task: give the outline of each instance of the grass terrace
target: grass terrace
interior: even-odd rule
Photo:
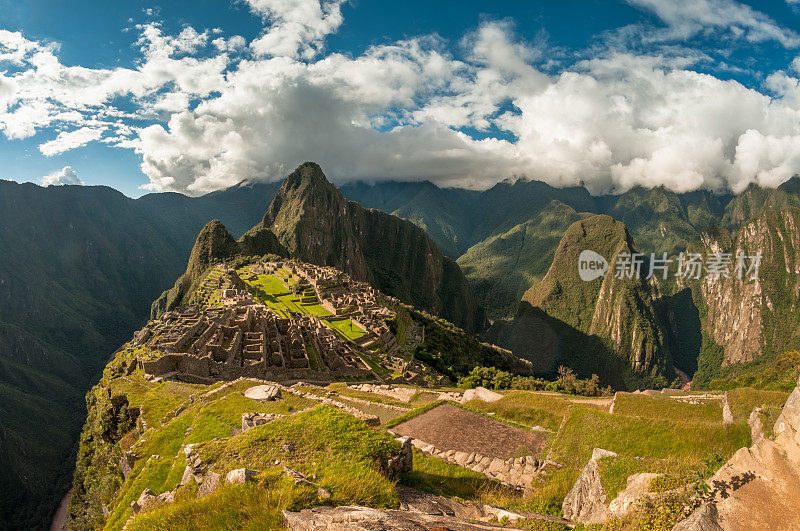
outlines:
[[[322,318],[323,322],[346,340],[355,341],[367,333],[350,319],[338,320],[325,319],[333,314],[317,302],[311,303],[302,303],[300,298],[313,296],[313,290],[307,290],[302,294],[294,295],[286,285],[292,284],[292,280],[287,280],[287,272],[280,270],[274,274],[259,274],[255,280],[247,280],[251,276],[250,267],[246,266],[237,271],[244,282],[255,289],[255,298],[287,318],[290,311]]]

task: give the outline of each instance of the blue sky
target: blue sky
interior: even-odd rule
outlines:
[[[410,1],[401,3],[298,0],[72,2],[0,0],[0,178],[34,182],[106,184],[132,196],[165,189],[197,195],[245,180],[276,180],[304,160],[317,160],[334,180],[429,179],[439,184],[483,188],[508,177],[523,176],[560,184],[586,183],[594,192],[620,191],[635,185],[664,185],[680,191],[702,188],[740,190],[751,182],[774,186],[800,170],[800,2],[779,0],[746,4],[732,0],[658,0],[543,2]]]

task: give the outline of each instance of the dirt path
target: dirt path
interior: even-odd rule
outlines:
[[[515,454],[519,448],[525,448],[532,455],[538,455],[546,445],[547,435],[514,427],[487,417],[466,411],[450,404],[444,404],[395,427],[393,431],[404,436],[410,436],[433,445],[437,448],[471,453],[475,452],[486,456],[507,459]]]
[[[54,516],[51,524],[50,531],[60,531],[64,530],[68,514],[68,506],[71,499],[71,490],[62,500]]]

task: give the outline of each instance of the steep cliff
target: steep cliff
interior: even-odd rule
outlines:
[[[612,382],[623,376],[613,373],[625,366],[644,378],[662,378],[662,382],[672,380],[670,353],[660,319],[653,304],[654,288],[645,278],[648,272],[648,263],[641,264],[641,276],[617,278],[614,266],[619,255],[636,253],[632,238],[622,223],[604,215],[597,215],[574,223],[566,232],[558,245],[553,262],[545,277],[526,292],[514,321],[496,325],[492,338],[518,355],[531,360],[541,372],[553,371],[559,364],[565,364],[582,373],[595,372]],[[580,278],[578,270],[579,256],[585,250],[592,250],[605,258],[610,265],[605,274],[586,282]]]
[[[731,244],[706,232],[703,239],[708,251],[730,253],[732,262],[730,276],[717,278],[706,276],[702,284],[702,295],[708,309],[706,330],[724,350],[723,365],[752,361],[765,353],[780,353],[797,346],[800,320],[797,316],[798,298],[800,291],[800,208],[789,207],[781,210],[768,209],[742,227]],[[754,272],[746,273],[752,262],[746,259],[741,277],[734,273],[738,253],[749,257],[761,252],[761,260],[757,276]]]
[[[376,210],[369,210],[345,199],[337,188],[328,182],[320,167],[314,163],[305,163],[296,169],[284,182],[260,224],[254,230],[271,230],[292,256],[308,262],[339,267],[356,279],[368,281],[383,292],[443,317],[469,332],[482,328],[485,318],[460,268],[451,260],[443,256],[430,238],[422,229],[410,222]]]

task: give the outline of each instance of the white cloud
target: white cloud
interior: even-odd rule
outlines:
[[[651,11],[669,27],[667,32],[651,33],[650,38],[657,39],[687,40],[699,34],[715,33],[720,36],[723,32],[733,37],[742,37],[751,42],[775,41],[787,48],[800,48],[800,36],[795,31],[782,27],[767,15],[734,0],[626,0],[631,4]]]
[[[73,185],[84,185],[84,183],[70,166],[66,166],[62,169],[47,175],[42,178],[41,181],[42,186]]]
[[[89,142],[99,140],[106,128],[84,127],[73,131],[59,133],[56,138],[40,145],[39,149],[42,154],[48,157],[88,144]]]
[[[250,0],[249,5],[266,20],[265,34],[248,45],[244,38],[220,36],[221,31],[185,28],[177,35],[165,35],[158,22],[139,26],[142,60],[132,69],[91,69],[60,64],[54,46],[26,40],[19,34],[0,34],[4,52],[17,67],[0,73],[0,128],[8,139],[29,137],[44,129],[59,130],[59,135],[39,147],[47,157],[96,141],[138,152],[151,189],[201,193],[229,186],[245,179],[280,179],[302,161],[315,160],[335,179],[430,179],[440,184],[486,187],[510,176],[525,176],[559,184],[585,183],[594,191],[624,190],[636,185],[665,185],[680,192],[700,188],[742,190],[749,182],[776,183],[800,170],[800,158],[795,147],[800,139],[799,61],[766,79],[765,93],[691,70],[702,54],[677,52],[664,57],[608,52],[548,76],[538,64],[548,59],[539,47],[518,40],[507,22],[487,22],[465,37],[455,51],[437,36],[424,36],[371,47],[359,55],[323,54],[324,38],[341,25],[341,2]],[[738,22],[746,38],[756,40],[769,35],[769,23],[737,3],[707,0],[701,4],[726,7],[720,13]],[[694,14],[698,29],[667,11],[670,2],[659,8],[670,27],[689,33],[718,25],[720,18]],[[267,45],[272,32],[290,37],[274,46]],[[130,106],[114,107],[117,98],[126,98]]]
[[[341,7],[345,0],[246,0],[253,12],[261,16],[270,26],[263,35],[251,43],[251,47],[256,54],[262,56],[281,56],[294,58],[311,59],[322,50],[325,37],[338,29],[343,22]]]

